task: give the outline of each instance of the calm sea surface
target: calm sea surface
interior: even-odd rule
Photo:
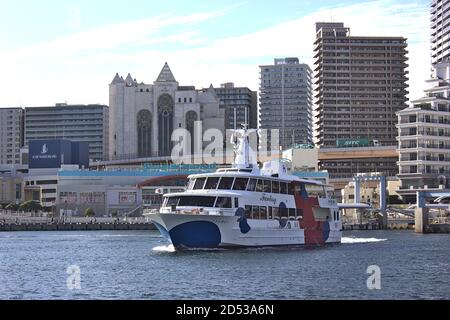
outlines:
[[[360,231],[344,232],[343,244],[314,249],[294,248],[276,248],[173,252],[157,232],[141,231],[106,231],[102,232],[36,232],[0,233],[0,299],[362,299],[450,299],[450,235],[421,235],[408,231]],[[381,290],[367,290],[367,267],[375,264],[381,269]],[[67,274],[69,266],[79,266],[81,290],[69,290],[67,283],[76,284],[77,276]]]

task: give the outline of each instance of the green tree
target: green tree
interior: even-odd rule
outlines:
[[[87,208],[85,211],[85,216],[88,217],[95,217],[95,213],[93,209],[91,208]]]
[[[12,203],[8,204],[5,208],[6,210],[17,211],[19,210],[19,205],[18,205],[14,203]]]
[[[39,202],[31,200],[29,201],[27,201],[21,204],[20,203],[19,209],[25,211],[32,212],[36,212],[42,210],[43,210],[43,208]]]

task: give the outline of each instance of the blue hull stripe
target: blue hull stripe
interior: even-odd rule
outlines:
[[[206,221],[194,221],[181,224],[171,229],[169,233],[172,244],[176,247],[199,248],[214,248],[218,247],[221,242],[221,234],[219,229],[214,223]]]

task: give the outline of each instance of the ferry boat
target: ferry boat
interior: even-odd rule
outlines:
[[[186,192],[165,194],[159,212],[147,214],[164,237],[171,242],[176,249],[236,247],[289,246],[300,245],[321,245],[341,242],[342,226],[338,203],[329,196],[326,185],[319,181],[304,179],[289,174],[285,162],[278,160],[267,161],[259,169],[254,151],[249,146],[249,134],[256,130],[243,129],[235,131],[235,161],[231,168],[222,168],[213,173],[190,175]]]

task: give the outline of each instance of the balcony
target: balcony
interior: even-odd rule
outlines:
[[[432,156],[422,156],[414,158],[406,157],[400,157],[399,163],[400,162],[413,162],[424,161],[443,162],[450,162],[450,156],[441,158],[440,157]]]

